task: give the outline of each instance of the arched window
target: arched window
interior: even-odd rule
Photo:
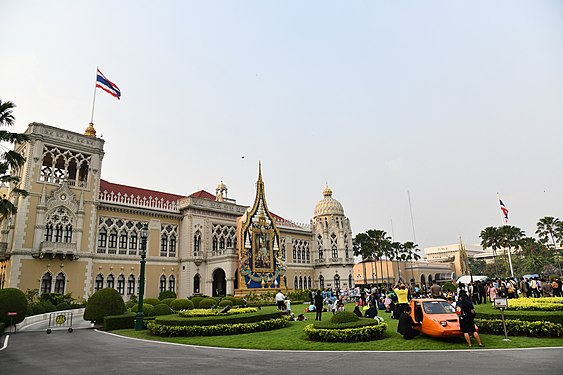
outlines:
[[[109,274],[107,278],[107,288],[114,288],[115,286],[115,282],[113,274]]]
[[[133,231],[130,233],[129,240],[129,255],[137,255],[137,250],[138,238],[137,231]]]
[[[159,292],[161,293],[165,291],[166,291],[166,278],[163,274],[160,278],[160,283]]]
[[[297,262],[300,263],[301,263],[301,251],[297,250]]]
[[[160,256],[167,256],[168,244],[168,238],[166,234],[164,232],[161,236],[161,243]]]
[[[295,262],[297,258],[297,251],[295,247],[293,247],[293,261]]]
[[[301,251],[301,257],[304,264],[306,260],[305,250],[303,248]]]
[[[307,249],[306,254],[306,262],[309,263],[310,263],[310,251],[311,250]]]
[[[318,252],[319,259],[324,259],[324,253],[322,245],[322,236],[319,234],[317,238]]]
[[[104,278],[102,274],[98,274],[96,277],[95,282],[95,291],[97,291],[103,288]]]
[[[175,291],[175,277],[172,275],[170,275],[169,278],[169,289],[167,290],[171,291]]]
[[[340,289],[340,279],[339,275],[336,274],[334,277],[334,288],[336,289]]]
[[[55,242],[62,242],[63,232],[63,225],[59,223],[60,224],[56,224],[55,229],[54,243]]]
[[[127,295],[131,295],[135,294],[135,276],[131,274],[128,278]]]
[[[193,279],[193,293],[196,294],[200,293],[200,284],[201,278],[199,274],[196,274]]]
[[[214,236],[212,240],[212,254],[215,256],[218,250],[218,241],[216,236]]]
[[[73,225],[69,224],[67,225],[66,225],[64,233],[64,242],[67,243],[71,243],[72,239],[72,226]]]
[[[199,256],[200,248],[201,236],[201,232],[198,230],[197,230],[194,235],[194,256]],[[197,293],[199,293],[198,291]]]
[[[303,279],[300,275],[299,280],[299,289],[303,289]]]
[[[295,276],[294,281],[294,289],[296,289],[297,291],[298,287],[298,278],[299,277]]]
[[[41,281],[41,294],[46,294],[51,293],[52,281],[52,275],[48,272],[44,274]]]
[[[55,287],[54,292],[57,293],[64,294],[65,288],[65,276],[62,272],[58,274],[55,281]]]
[[[117,245],[117,230],[116,230],[112,228],[110,231],[109,238],[108,246],[109,248],[110,249],[116,249]],[[115,254],[115,250],[111,251],[111,250],[107,252],[114,254]]]
[[[281,255],[282,259],[286,260],[286,253],[285,242],[286,241],[282,242],[281,249]]]
[[[308,289],[312,289],[312,281],[310,275],[308,278]]]
[[[46,226],[45,231],[45,241],[50,242],[52,241],[53,235],[53,225],[52,223],[48,223]]]
[[[337,247],[338,246],[334,245],[332,247],[332,258],[334,259],[338,258],[338,254]]]
[[[104,253],[106,252],[107,242],[107,229],[102,227],[99,231],[98,238],[98,253]]]
[[[45,223],[45,241],[54,242],[61,242],[70,243],[72,240],[73,217],[67,209],[63,207],[58,207],[47,215]]]
[[[221,236],[219,243],[219,248],[220,250],[224,250],[225,248],[225,239],[222,237]]]
[[[124,295],[125,289],[125,278],[123,274],[120,274],[118,278],[117,286],[117,290],[120,295]]]
[[[170,237],[169,246],[169,256],[175,256],[176,254],[176,237],[173,233]]]
[[[127,249],[128,241],[128,233],[124,230],[123,230],[120,232],[119,243],[120,254],[126,254],[126,251],[122,251],[120,250],[125,250]]]
[[[325,283],[324,285],[324,279],[323,275],[320,275],[319,278],[319,287],[320,289],[324,289],[325,285],[324,287]]]

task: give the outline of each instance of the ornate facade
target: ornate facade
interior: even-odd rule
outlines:
[[[0,237],[0,287],[15,287],[23,290],[38,289],[43,293],[51,292],[72,293],[74,297],[89,297],[94,291],[106,287],[113,287],[126,299],[139,292],[140,229],[147,223],[149,231],[147,246],[146,281],[145,289],[147,297],[157,297],[163,290],[173,290],[180,296],[230,294],[249,286],[274,287],[293,289],[322,288],[345,288],[353,285],[352,233],[350,223],[340,203],[332,197],[332,192],[327,186],[322,200],[317,204],[310,225],[298,225],[267,210],[261,173],[257,185],[257,197],[263,197],[255,202],[256,225],[252,226],[245,221],[252,209],[227,197],[228,187],[221,181],[213,195],[203,190],[184,196],[113,183],[102,179],[102,163],[104,156],[104,140],[97,138],[91,124],[83,135],[38,123],[31,123],[26,131],[31,141],[15,148],[26,157],[26,165],[16,172],[21,178],[20,188],[27,190],[30,196],[16,200],[18,211],[15,216],[2,222]],[[246,240],[258,241],[260,232],[266,242],[252,242],[259,251],[248,259],[259,272],[248,273],[238,256],[246,249],[254,249]],[[255,236],[244,237],[245,230],[254,230]]]

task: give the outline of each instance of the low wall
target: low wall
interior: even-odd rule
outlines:
[[[82,317],[84,313],[85,308],[80,308],[78,309],[66,310],[60,311],[56,311],[51,313],[47,313],[35,315],[27,317],[20,323],[16,324],[17,330],[20,330],[30,325],[43,321],[48,321],[50,314],[61,312],[72,312],[74,315]]]

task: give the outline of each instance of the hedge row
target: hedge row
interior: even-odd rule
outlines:
[[[526,321],[544,321],[551,322],[556,324],[563,325],[563,314],[561,313],[532,312],[524,314],[517,311],[509,311],[505,310],[504,313],[506,319]],[[479,319],[492,320],[501,320],[502,318],[500,312],[490,313],[483,313],[479,312],[477,316]]]
[[[104,319],[104,330],[109,331],[113,330],[130,328],[134,328],[136,315],[136,314],[131,312],[120,315],[106,316]]]
[[[220,315],[201,317],[181,317],[174,315],[163,316],[155,318],[155,323],[162,325],[173,326],[208,326],[224,324],[230,324],[253,323],[279,318],[283,315],[281,311],[271,312],[266,312],[258,311],[260,312],[234,315]]]
[[[357,321],[341,323],[335,324],[328,321],[316,321],[313,325],[315,329],[337,329],[356,328],[377,325],[381,323],[376,319],[362,318]]]
[[[507,319],[506,322],[507,335],[514,336],[547,337],[563,337],[563,325],[547,321],[526,321]],[[500,335],[504,335],[504,330],[502,320],[494,319],[475,319],[475,323],[479,328],[479,332]]]
[[[195,309],[191,310],[181,311],[177,314],[181,317],[196,317],[226,315],[233,315],[247,313],[253,313],[258,311],[258,309],[253,307],[244,307],[240,308],[236,307],[236,308],[231,309],[224,313],[219,314],[221,310],[201,309]]]
[[[272,319],[256,322],[248,323],[226,324],[210,325],[200,326],[196,325],[182,326],[175,326],[160,324],[157,321],[148,323],[148,329],[154,335],[171,337],[174,336],[205,336],[228,335],[248,333],[271,330],[286,327],[289,321],[288,317],[282,317],[280,318]]]
[[[387,323],[379,323],[381,324],[360,327],[356,328],[334,329],[316,329],[312,323],[304,327],[304,331],[308,338],[314,341],[331,342],[351,342],[370,341],[383,338],[385,332],[387,327]]]

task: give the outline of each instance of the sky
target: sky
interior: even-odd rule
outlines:
[[[94,124],[98,135],[106,141],[101,177],[111,182],[184,195],[203,189],[213,194],[221,179],[229,188],[228,196],[243,205],[252,205],[260,160],[269,210],[297,223],[308,223],[327,183],[351,222],[353,234],[382,228],[398,242],[416,241],[421,248],[456,243],[461,237],[465,243],[478,243],[482,228],[502,225],[497,192],[510,212],[510,222],[533,237],[538,219],[547,216],[563,217],[563,1],[300,1],[0,1],[0,100],[15,102],[16,131],[23,132],[32,121],[83,133],[90,121],[95,92]],[[121,101],[95,88],[96,66],[122,90]]]

